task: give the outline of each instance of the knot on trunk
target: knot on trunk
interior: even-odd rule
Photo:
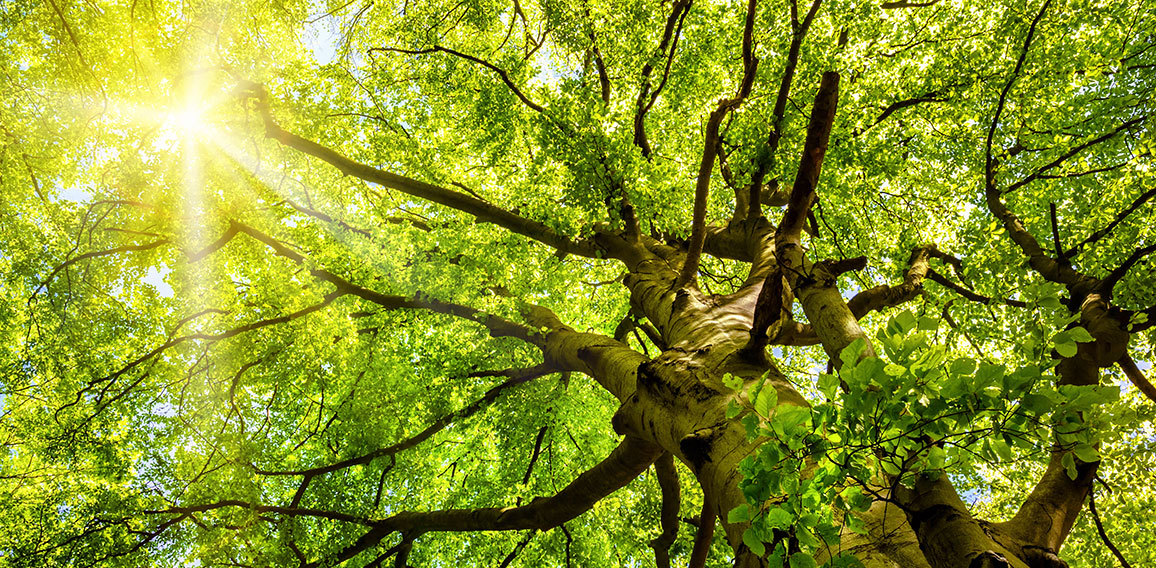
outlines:
[[[1068,564],[1057,556],[1054,550],[1045,547],[1037,546],[1025,546],[1023,549],[1023,558],[1026,564],[1031,568],[1069,568]]]
[[[685,457],[690,463],[694,471],[698,472],[706,462],[711,461],[710,455],[714,442],[719,433],[713,428],[702,428],[684,437],[679,443],[680,449]]]
[[[978,555],[969,563],[968,568],[1010,568],[1011,565],[1004,556],[993,551],[989,550],[983,552]]]

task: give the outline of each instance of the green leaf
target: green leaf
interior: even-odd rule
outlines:
[[[818,385],[820,392],[829,399],[834,399],[840,386],[839,377],[835,375],[826,373],[821,373],[818,377]]]
[[[1086,329],[1082,327],[1074,327],[1066,331],[1071,340],[1078,342],[1091,342],[1095,340]]]
[[[1064,453],[1061,461],[1066,473],[1070,479],[1075,480],[1078,475],[1078,471],[1076,467],[1075,460],[1072,453]]]
[[[1077,353],[1077,345],[1073,342],[1067,342],[1063,343],[1056,343],[1055,348],[1059,355],[1065,358],[1069,358],[1074,357]]]
[[[848,505],[852,511],[866,511],[870,506],[872,502],[872,498],[864,494],[859,486],[852,485],[840,491],[840,496]]]
[[[843,349],[840,354],[840,359],[844,366],[853,368],[857,363],[866,346],[864,339],[860,337],[851,342],[848,346]]]
[[[777,391],[773,385],[766,385],[759,391],[754,404],[754,410],[761,416],[766,417],[770,417],[778,404],[778,396]]]
[[[811,409],[794,405],[786,404],[778,408],[771,420],[771,424],[773,429],[780,434],[786,436],[792,436],[800,430],[809,430],[811,426]]]
[[[937,469],[942,469],[946,462],[946,453],[944,449],[938,446],[932,446],[928,452],[928,464],[930,468]]]
[[[791,555],[789,564],[791,568],[817,568],[817,564],[814,558],[811,554],[804,552],[799,552]]]
[[[742,537],[743,543],[757,556],[762,557],[766,552],[765,545],[759,538],[753,528],[749,528],[744,531]]]
[[[785,529],[791,526],[795,520],[794,516],[784,509],[780,507],[772,507],[764,513],[765,517],[764,521],[767,527],[773,529]]]
[[[728,402],[725,415],[727,419],[733,419],[741,413],[742,409],[734,400]]]
[[[1013,457],[1011,449],[1007,442],[1002,439],[996,438],[991,441],[991,446],[994,451],[1002,461],[1007,462],[1011,461]]]
[[[1075,456],[1083,462],[1088,463],[1096,462],[1100,460],[1100,455],[1096,448],[1089,444],[1078,444],[1074,450]]]
[[[860,386],[865,386],[873,383],[877,383],[879,378],[886,376],[883,371],[884,367],[882,360],[877,357],[867,357],[860,361],[854,368],[852,372],[853,383]]]
[[[795,535],[801,545],[808,548],[815,548],[822,544],[819,538],[817,538],[810,528],[799,525],[796,525]]]
[[[918,321],[915,315],[908,310],[904,310],[892,318],[891,322],[896,325],[900,333],[905,334],[913,329],[917,326]]]
[[[892,461],[888,458],[880,459],[880,464],[882,468],[885,473],[892,476],[898,476],[901,472],[900,468]]]
[[[730,510],[727,515],[727,523],[738,523],[750,521],[752,517],[752,510],[749,504],[744,503]]]
[[[917,329],[924,331],[936,331],[939,326],[939,321],[938,319],[926,316],[923,316],[918,319]]]
[[[854,515],[847,515],[845,518],[845,526],[850,530],[858,534],[865,535],[869,532],[865,522],[860,518]]]
[[[725,387],[731,390],[739,390],[743,384],[743,380],[739,377],[733,375],[729,373],[725,373],[722,378],[722,382]]]
[[[959,375],[971,375],[976,369],[976,360],[969,358],[961,358],[952,362],[949,369],[952,374]]]
[[[943,384],[940,390],[940,395],[946,399],[950,400],[958,398],[963,396],[969,392],[968,384],[964,376],[956,375],[949,375]]]

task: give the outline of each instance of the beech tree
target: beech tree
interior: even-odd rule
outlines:
[[[754,566],[979,567],[1140,566],[1155,561],[1154,389],[1147,379],[1156,319],[1152,94],[1156,89],[1156,10],[1154,2],[928,0],[864,3],[837,0],[501,1],[148,2],[54,0],[4,3],[0,231],[2,367],[0,378],[0,566]]]

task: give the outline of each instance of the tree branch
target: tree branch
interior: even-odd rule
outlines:
[[[265,476],[304,476],[300,491],[315,477],[355,466],[368,464],[379,458],[393,456],[401,452],[415,447],[452,424],[472,416],[497,400],[505,391],[515,386],[554,372],[549,366],[541,365],[532,368],[507,370],[505,374],[511,378],[491,388],[480,398],[466,406],[443,416],[418,433],[403,440],[356,457],[327,465],[304,469],[283,471],[269,470],[253,467],[255,473]]]
[[[150,250],[172,242],[168,239],[162,239],[152,242],[139,245],[126,245],[109,249],[85,253],[67,260],[55,268],[37,287],[29,299],[31,302],[37,295],[41,289],[47,289],[48,284],[62,271],[66,268],[76,263],[91,259],[128,252]]]
[[[810,26],[822,3],[822,0],[814,0],[802,22],[798,22],[797,13],[792,2],[792,37],[772,114],[771,130],[766,143],[757,159],[749,188],[749,195],[747,199],[747,218],[756,218],[761,215],[761,206],[765,199],[762,193],[765,177],[771,167],[781,139],[781,130],[802,45]]]
[[[306,508],[285,507],[266,505],[248,501],[227,499],[214,502],[190,506],[176,506],[161,510],[144,510],[144,514],[152,515],[159,514],[174,514],[187,516],[192,513],[212,511],[229,507],[238,507],[258,513],[274,513],[289,516],[300,516],[320,518],[354,524],[369,526],[375,526],[374,522],[366,518],[334,511]]]
[[[1064,259],[1060,235],[1059,234],[1057,210],[1055,203],[1051,202],[1049,205],[1049,213],[1050,217],[1054,249],[1057,259]]]
[[[1126,208],[1120,211],[1112,221],[1106,226],[1101,229],[1096,231],[1083,240],[1064,252],[1064,258],[1070,258],[1080,250],[1088,245],[1096,242],[1108,234],[1138,208],[1156,196],[1156,187],[1143,193]]]
[[[1047,279],[1061,284],[1072,285],[1087,279],[1075,271],[1069,264],[1060,262],[1048,256],[1035,238],[1026,228],[1021,221],[1002,201],[1002,195],[996,184],[996,171],[999,163],[992,154],[992,149],[995,133],[1009,93],[1022,68],[1039,23],[1046,12],[1051,0],[1046,0],[1032,22],[1012,73],[1001,92],[993,118],[988,130],[985,145],[985,197],[987,206],[993,215],[1005,227],[1013,241],[1029,259],[1029,265]]]
[[[535,329],[467,306],[445,302],[417,294],[412,298],[388,295],[359,286],[329,271],[318,268],[311,268],[309,273],[319,279],[333,284],[341,294],[353,295],[388,309],[409,308],[425,309],[474,321],[488,328],[494,337],[504,336],[515,337],[534,345],[541,347],[543,342]],[[231,221],[231,229],[234,225],[239,233],[243,233],[267,245],[280,255],[289,259],[298,264],[303,264],[307,261],[304,256],[290,249],[281,242],[266,234],[240,222]]]
[[[838,273],[831,270],[836,266],[831,263],[810,264],[802,247],[801,236],[809,212],[816,196],[816,188],[838,102],[839,75],[834,72],[825,72],[813,106],[803,153],[787,207],[775,235],[775,252],[777,261],[795,295],[800,301],[815,333],[820,339],[825,351],[832,360],[838,362],[841,351],[856,339],[864,338],[865,346],[862,356],[875,355],[870,342],[837,288]]]
[[[691,235],[687,254],[675,286],[680,288],[696,282],[699,262],[706,235],[706,216],[709,194],[710,181],[716,155],[716,147],[719,139],[718,132],[721,121],[729,109],[730,100],[725,99],[720,101],[717,108],[711,113],[707,123],[704,146],[696,183]]]
[[[895,286],[877,286],[858,293],[846,303],[857,321],[868,313],[899,305],[916,297],[922,289],[923,280],[929,274],[929,258],[935,249],[934,245],[924,245],[914,249],[908,261],[908,268],[905,272],[903,283]]]
[[[525,537],[516,544],[514,549],[507,555],[499,566],[499,568],[508,568],[526,546],[537,533],[536,531],[530,530]]]
[[[990,297],[979,294],[949,280],[944,276],[940,274],[933,269],[928,269],[927,278],[937,283],[954,291],[965,299],[986,305],[997,302],[1016,307],[1027,307],[1028,303],[1018,300],[1010,299],[1002,299],[998,300]]]
[[[80,428],[87,424],[112,403],[126,396],[147,376],[147,372],[127,387],[107,400],[105,398],[120,378],[137,367],[161,355],[172,348],[190,341],[200,341],[213,342],[223,340],[259,329],[296,320],[326,307],[344,293],[339,291],[334,291],[325,296],[317,303],[285,315],[256,321],[233,328],[220,333],[194,333],[170,339],[156,348],[126,364],[114,372],[99,378],[88,381],[85,386],[78,390],[74,399],[57,408],[54,413],[54,419],[59,425],[61,412],[80,403],[86,393],[92,393],[99,385],[103,384],[92,400],[97,407],[93,413],[82,420],[75,428]]]
[[[672,453],[666,452],[654,464],[656,476],[662,495],[662,502],[660,514],[660,525],[663,532],[649,543],[654,550],[657,568],[670,568],[671,564],[669,549],[676,539],[678,531],[678,518],[681,501],[679,480]]]
[[[801,248],[800,238],[808,214],[815,198],[817,185],[837,107],[839,76],[837,72],[824,72],[819,90],[815,98],[802,156],[787,208],[776,232],[776,249]],[[798,268],[799,264],[792,263],[791,268]]]
[[[741,350],[746,358],[759,362],[765,360],[765,348],[772,339],[778,339],[782,334],[782,328],[790,318],[790,307],[793,302],[793,298],[784,282],[784,278],[781,270],[773,270],[764,280],[755,303],[749,340]],[[779,326],[775,333],[770,333],[770,327],[779,322]]]
[[[385,47],[378,47],[370,48],[368,52],[390,52],[414,55],[420,55],[438,52],[442,52],[483,66],[496,73],[515,96],[529,108],[539,113],[544,113],[545,109],[528,98],[522,90],[511,80],[507,71],[483,59],[435,44],[432,48],[414,50]]]
[[[729,113],[739,108],[750,93],[757,73],[758,61],[753,52],[753,33],[757,0],[749,0],[747,13],[744,26],[743,47],[744,72],[734,98],[720,100],[716,108],[709,116],[704,139],[704,147],[696,182],[692,227],[690,240],[686,257],[675,286],[679,288],[696,282],[699,263],[707,232],[706,219],[710,182],[720,145],[719,128],[724,117]]]
[[[331,558],[326,559],[329,565],[338,564],[377,544],[384,537],[394,532],[413,534],[435,531],[443,531],[546,530],[559,526],[589,510],[594,504],[629,483],[664,453],[659,447],[637,438],[627,436],[607,458],[584,473],[552,497],[536,499],[527,505],[515,507],[446,510],[426,512],[403,512],[373,523],[374,528]]]
[[[588,35],[591,42],[591,48],[597,70],[601,92],[601,97],[604,103],[609,104],[611,97],[611,84],[602,55],[598,47],[594,27],[588,2],[583,2],[585,13],[590,25],[590,29]]]
[[[571,253],[589,257],[597,257],[597,247],[590,241],[574,241],[557,233],[546,225],[540,222],[524,218],[469,195],[442,187],[385,171],[354,161],[327,147],[282,129],[272,117],[267,94],[262,86],[250,83],[247,88],[250,95],[256,99],[256,106],[263,119],[267,136],[286,146],[322,160],[345,174],[458,210],[473,216],[482,222],[492,223],[557,249],[562,253]]]
[[[1136,388],[1142,392],[1149,400],[1156,402],[1156,388],[1144,375],[1130,355],[1126,354],[1117,361],[1117,363],[1123,372]]]
[[[1119,133],[1138,125],[1146,120],[1148,116],[1141,116],[1125,122],[1113,130],[1098,137],[1072,148],[1056,159],[1040,168],[1025,178],[1011,185],[1001,193],[1006,195],[1011,193],[1039,178],[1044,177],[1045,173],[1061,165],[1067,160],[1093,145],[1109,140]]]
[[[879,6],[883,9],[895,9],[904,8],[927,7],[935,5],[940,0],[929,0],[921,2],[913,2],[909,0],[899,0],[895,1],[885,2]]]
[[[711,498],[704,492],[704,503],[698,519],[697,529],[689,562],[687,568],[704,568],[709,554],[716,524],[716,516]]]
[[[1120,563],[1122,568],[1131,568],[1131,566],[1116,546],[1110,540],[1105,531],[1095,504],[1094,487],[1088,495],[1089,508],[1098,533],[1102,541],[1109,549]]]
[[[1098,288],[1101,292],[1110,294],[1118,282],[1127,275],[1128,271],[1137,263],[1146,256],[1156,251],[1156,243],[1145,247],[1139,248],[1133,251],[1125,261],[1110,272],[1099,284]]]
[[[676,0],[673,5],[671,14],[668,16],[658,51],[666,56],[666,62],[663,76],[658,86],[651,92],[650,77],[654,69],[652,62],[648,60],[644,65],[641,71],[642,84],[636,102],[636,110],[633,122],[634,132],[634,143],[641,151],[644,157],[650,158],[651,148],[645,133],[645,116],[657,100],[668,79],[679,37],[685,17],[691,6],[693,0]]]
[[[525,473],[522,480],[522,484],[527,484],[531,477],[535,465],[540,455],[544,437],[548,430],[548,426],[542,426],[539,430],[536,436],[533,450]]]
[[[928,102],[943,102],[949,100],[937,91],[932,91],[916,97],[901,100],[894,102],[887,106],[871,125],[856,134],[861,134],[872,128],[891,116],[894,113],[905,108]]]

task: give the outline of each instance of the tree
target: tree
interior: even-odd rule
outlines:
[[[393,2],[159,3],[50,1],[6,3],[3,13],[3,330],[0,564],[11,565],[632,565],[1046,567],[1151,561],[1155,389],[1143,376],[1154,353],[1152,92],[1156,92],[1156,4],[1080,2],[692,2]]]

